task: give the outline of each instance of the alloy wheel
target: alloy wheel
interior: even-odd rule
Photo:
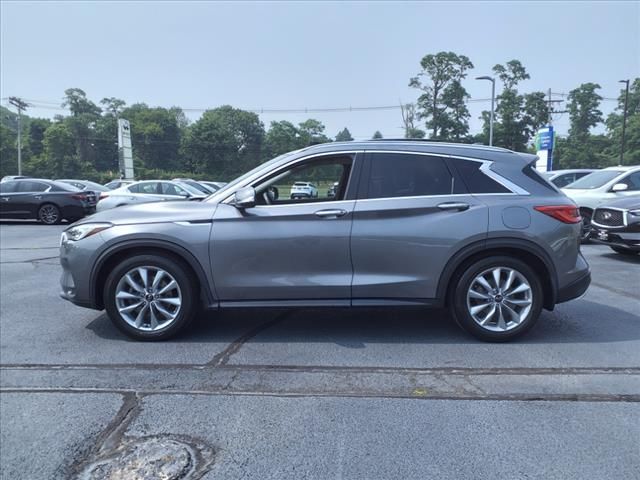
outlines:
[[[471,283],[467,292],[467,307],[470,315],[479,326],[487,330],[495,332],[503,332],[511,330],[519,326],[528,316],[533,304],[533,293],[531,285],[521,273],[511,267],[493,267],[478,274]]]
[[[141,331],[152,332],[164,329],[174,322],[181,310],[182,304],[182,294],[179,284],[169,272],[158,267],[152,266],[139,266],[130,270],[120,278],[115,290],[115,300],[117,309],[121,317],[132,327]]]
[[[59,211],[57,207],[53,205],[45,205],[40,208],[39,217],[42,222],[46,224],[55,224],[59,219]]]

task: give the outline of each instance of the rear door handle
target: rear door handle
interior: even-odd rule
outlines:
[[[36,195],[34,198],[39,200],[40,199],[43,197],[40,195]]]
[[[346,210],[340,209],[326,209],[324,210],[320,210],[315,212],[315,215],[319,217],[326,218],[335,218],[344,216],[347,212]]]
[[[443,202],[445,203],[438,204],[437,207],[442,210],[450,210],[463,211],[467,210],[471,207],[468,203],[460,202]]]

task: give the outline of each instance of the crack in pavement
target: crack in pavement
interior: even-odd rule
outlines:
[[[218,367],[226,365],[232,356],[242,348],[244,344],[265,330],[283,321],[291,314],[293,310],[289,310],[280,314],[273,319],[257,326],[249,330],[231,343],[222,351],[214,356],[206,365],[214,367]]]
[[[57,254],[56,256],[39,258],[26,260],[16,261],[4,261],[0,262],[0,265],[5,264],[20,264],[25,263],[23,264],[39,262],[46,260],[58,259],[59,257]]]

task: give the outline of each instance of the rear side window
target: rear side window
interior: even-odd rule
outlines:
[[[49,185],[40,182],[26,181],[22,181],[24,182],[19,182],[17,192],[43,192],[49,188]]]
[[[510,190],[488,176],[479,169],[483,165],[479,162],[459,159],[454,159],[452,163],[454,164],[463,181],[467,187],[470,193],[486,193],[490,194],[495,193],[511,193]]]
[[[370,172],[366,197],[371,199],[434,195],[451,195],[453,186],[453,178],[443,159],[439,157],[433,157],[425,155],[390,153],[372,153],[369,158],[370,164]]]

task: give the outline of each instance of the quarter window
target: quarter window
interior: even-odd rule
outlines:
[[[392,153],[371,153],[370,158],[370,172],[366,197],[371,199],[434,195],[450,195],[453,191],[453,178],[443,158],[424,155]]]
[[[480,162],[466,160],[454,159],[453,163],[461,176],[470,193],[511,193],[510,190],[488,176],[480,170],[481,164]]]
[[[621,181],[617,183],[621,183],[626,184],[628,187],[626,191],[640,191],[640,172],[635,172],[621,180]]]

